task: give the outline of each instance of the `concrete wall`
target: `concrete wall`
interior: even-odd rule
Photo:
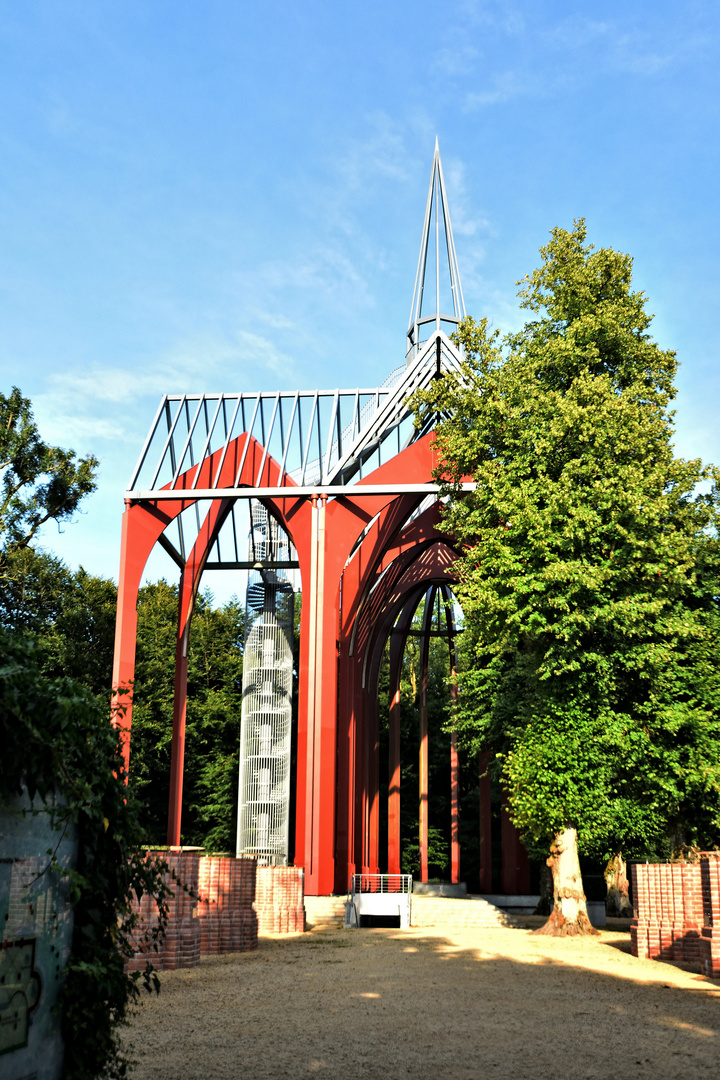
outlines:
[[[74,824],[62,820],[64,801],[50,794],[44,803],[37,797],[33,803],[26,792],[10,798],[0,806],[0,1077],[32,1077],[36,1080],[58,1080],[62,1073],[64,1052],[59,1019],[55,1007],[72,947],[73,918],[67,878],[49,869],[50,855],[37,852],[54,851],[60,867],[71,868],[76,864],[78,841]]]

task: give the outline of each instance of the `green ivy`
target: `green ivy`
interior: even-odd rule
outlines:
[[[49,799],[56,792],[62,792],[65,808],[55,813],[56,827],[63,830],[72,819],[79,839],[76,869],[60,871],[68,876],[74,916],[72,947],[59,1002],[65,1046],[64,1079],[69,1080],[126,1077],[129,1065],[119,1040],[120,1031],[142,990],[158,992],[159,982],[150,960],[142,973],[127,973],[124,962],[133,952],[133,933],[137,925],[132,902],[147,893],[157,900],[160,916],[158,928],[143,944],[153,949],[165,930],[170,892],[168,864],[143,852],[138,803],[126,786],[118,732],[108,721],[108,714],[87,689],[67,678],[50,679],[39,670],[37,648],[28,637],[12,637],[0,628],[0,743],[3,749],[3,766],[0,776],[0,800],[27,790],[31,798]]]

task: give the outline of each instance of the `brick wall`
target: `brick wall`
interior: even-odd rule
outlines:
[[[293,867],[276,867],[269,866],[257,868],[256,906],[259,933],[282,933],[305,932],[304,884],[303,869]]]
[[[164,942],[158,946],[157,952],[152,948],[147,952],[139,951],[126,963],[129,971],[143,971],[148,958],[157,971],[198,966],[200,958],[201,934],[199,921],[196,916],[199,869],[199,852],[161,852],[160,854],[182,883],[191,889],[193,895],[189,895],[168,876],[168,882],[174,895],[168,899],[169,914],[168,923]],[[140,916],[135,938],[139,941],[145,931],[157,927],[158,915],[157,906],[151,897],[144,896],[134,906]]]
[[[202,954],[217,954],[249,951],[257,948],[258,932],[258,919],[254,908],[257,864],[254,858],[237,858],[230,856],[206,856],[199,859],[198,899],[197,914],[200,926]]]
[[[720,857],[705,853],[699,862],[668,864],[635,864],[632,868],[633,894],[635,917],[631,923],[631,939],[633,956],[699,962],[704,975],[720,979]]]
[[[202,856],[199,851],[187,852],[159,852],[182,882],[192,890],[192,897],[169,879],[174,896],[170,898],[168,924],[164,943],[146,953],[138,950],[127,965],[129,971],[143,971],[148,958],[157,971],[198,966],[201,955],[248,951],[257,948],[258,933],[292,933],[305,931],[305,919],[303,869],[289,867],[258,867],[255,859],[226,856]],[[158,916],[156,902],[146,896],[134,906],[140,917],[136,932],[138,943],[144,933],[157,927]]]

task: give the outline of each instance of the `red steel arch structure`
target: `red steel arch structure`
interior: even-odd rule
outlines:
[[[438,592],[445,602],[448,642],[453,656],[455,630],[449,613],[455,551],[439,530],[432,424],[418,431],[406,404],[409,395],[446,371],[460,371],[461,355],[449,336],[465,313],[438,147],[436,142],[410,320],[406,360],[379,388],[350,390],[166,395],[162,400],[124,499],[113,687],[132,687],[135,659],[138,590],[150,551],[159,543],[180,569],[168,844],[180,844],[189,632],[193,607],[203,573],[212,569],[248,569],[256,565],[240,558],[241,501],[259,499],[290,537],[297,558],[284,566],[298,567],[302,581],[294,864],[304,867],[307,895],[345,893],[351,874],[379,872],[379,821],[378,676],[383,653],[389,638],[391,687],[387,871],[400,872],[399,791],[399,678],[405,639],[421,600],[430,612]],[[529,892],[526,857],[506,816],[503,820],[503,888],[509,892]],[[420,828],[423,877],[427,879],[427,712],[421,685],[421,756]],[[489,892],[489,785],[481,786],[481,888]],[[457,755],[453,748],[452,878],[458,881],[457,804]],[[132,693],[126,694],[120,719],[128,761],[131,747]],[[436,294],[428,301],[425,285],[434,252]],[[450,299],[447,315],[441,312],[441,286]]]

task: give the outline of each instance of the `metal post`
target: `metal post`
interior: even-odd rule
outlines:
[[[178,595],[178,619],[176,637],[175,680],[173,706],[173,721],[167,842],[169,846],[179,846],[181,841],[181,828],[187,698],[187,683],[189,636],[192,614],[200,582],[207,558],[220,530],[232,507],[232,499],[219,499],[212,503],[200,529],[198,536],[181,574]]]
[[[176,646],[170,780],[167,839],[168,846],[181,846],[181,827],[187,698],[188,652],[190,621],[190,612],[186,613],[187,601],[185,596],[187,567],[182,572],[179,589],[178,620]]]
[[[401,848],[400,841],[401,778],[401,725],[400,705],[402,664],[407,638],[407,633],[418,605],[418,600],[414,597],[405,607],[390,635],[389,710],[388,837],[388,873],[400,873]]]
[[[492,870],[492,853],[491,790],[489,770],[489,764],[490,756],[488,750],[480,753],[479,764],[479,851],[480,873],[479,889],[481,893],[492,893],[493,889]]]
[[[451,816],[451,882],[456,885],[460,880],[459,810],[458,802],[459,796],[459,761],[457,747],[457,734],[455,727],[458,700],[457,673],[457,662],[454,620],[452,613],[452,599],[449,589],[443,585],[441,591],[445,609],[451,681],[450,685],[451,713],[453,720],[453,728],[451,732],[450,760]]]
[[[428,676],[430,632],[436,588],[432,587],[426,595],[423,617],[423,631],[421,641],[420,700],[419,801],[419,828],[421,881],[425,884],[428,880],[428,823],[429,772],[428,741]]]
[[[459,763],[457,747],[457,734],[454,729],[451,733],[451,747],[450,751],[451,771],[451,882],[456,885],[460,879],[459,815],[458,810],[459,775]],[[451,698],[455,704],[457,700],[457,685],[451,684]]]
[[[389,715],[388,824],[388,873],[400,873],[400,821],[401,779],[400,756],[401,749],[400,728],[400,680],[398,677],[394,685],[391,681],[391,697]]]
[[[316,760],[316,728],[318,719],[316,713],[318,686],[317,669],[321,662],[321,621],[318,617],[318,608],[321,603],[321,596],[318,586],[320,554],[318,496],[312,496],[310,555],[309,619],[308,638],[308,669],[307,676],[308,690],[307,713],[307,772],[306,776],[307,792],[305,831],[305,869],[308,876],[313,877],[314,812],[316,805],[314,797],[315,787],[315,774],[318,764]]]

